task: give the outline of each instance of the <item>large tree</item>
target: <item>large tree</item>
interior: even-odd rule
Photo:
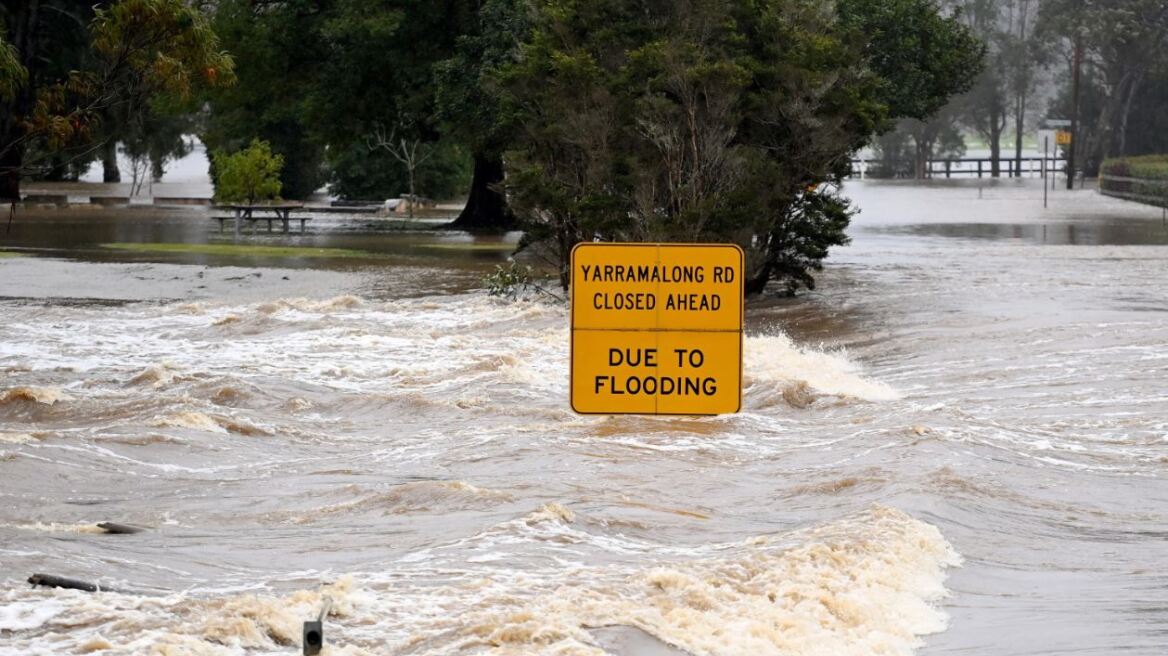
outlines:
[[[477,231],[507,229],[516,226],[515,216],[508,206],[503,190],[504,172],[503,154],[515,133],[514,117],[500,103],[494,79],[502,67],[513,64],[529,28],[525,2],[521,0],[479,0],[464,33],[456,40],[453,56],[436,64],[437,109],[444,131],[470,148],[473,155],[473,176],[466,206],[454,222],[453,227]]]
[[[1039,29],[1056,51],[1062,53],[1067,73],[1065,91],[1056,101],[1056,107],[1075,121],[1075,132],[1070,151],[1074,167],[1089,175],[1094,175],[1105,157],[1130,153],[1129,120],[1142,95],[1156,95],[1159,90],[1152,86],[1162,75],[1168,55],[1168,4],[1162,0],[1045,0],[1039,15]]]
[[[497,78],[519,131],[507,156],[509,193],[526,222],[528,246],[549,256],[567,286],[570,248],[585,239],[737,242],[747,253],[748,292],[760,292],[769,280],[778,280],[788,292],[815,285],[811,272],[819,268],[830,247],[843,243],[852,208],[834,189],[848,170],[850,156],[897,117],[928,117],[953,93],[964,90],[977,72],[982,48],[963,26],[941,15],[931,0],[843,0],[834,7],[814,0],[564,0],[533,3],[530,34],[514,63],[502,68]]]
[[[181,0],[123,0],[96,4],[61,0],[21,0],[3,3],[0,19],[6,29],[0,40],[0,125],[0,198],[19,199],[20,179],[43,165],[43,154],[78,153],[93,148],[93,139],[102,116],[119,105],[142,107],[161,93],[187,99],[198,86],[222,84],[232,80],[232,59],[219,50],[217,40],[201,12]],[[25,158],[30,152],[39,154],[35,162]]]
[[[322,42],[315,36],[323,19],[324,6],[314,0],[290,0],[286,2],[253,2],[249,0],[220,0],[214,9],[213,26],[236,61],[239,83],[232,87],[213,90],[208,96],[211,112],[200,135],[209,153],[219,150],[232,152],[245,148],[255,137],[269,142],[273,150],[284,158],[285,164],[281,174],[283,194],[291,198],[304,198],[326,181],[324,145],[311,134],[303,119],[307,94],[313,90],[319,78],[318,67],[325,52]]]

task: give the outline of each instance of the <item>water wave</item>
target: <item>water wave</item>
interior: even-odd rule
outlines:
[[[35,403],[52,406],[59,402],[72,399],[59,388],[48,387],[20,386],[11,388],[0,392],[0,406],[21,403]]]
[[[819,395],[876,402],[895,400],[900,396],[891,386],[865,377],[861,368],[843,352],[829,352],[797,345],[785,334],[762,336],[747,336],[744,346],[744,369],[745,399],[749,407],[764,408],[780,403],[800,408],[812,405]]]
[[[716,656],[912,654],[924,635],[945,629],[947,617],[935,604],[947,594],[943,585],[946,570],[962,561],[936,528],[889,507],[874,506],[867,510],[815,528],[710,547],[710,555],[694,559],[649,563],[639,566],[575,567],[459,579],[442,586],[380,583],[380,576],[345,576],[333,583],[280,596],[250,594],[203,597],[189,593],[148,600],[118,593],[80,595],[67,591],[6,590],[0,598],[8,608],[41,609],[18,614],[21,630],[13,636],[13,648],[32,645],[38,635],[59,631],[57,616],[88,628],[75,634],[74,648],[97,636],[116,653],[219,653],[225,649],[261,650],[288,649],[298,644],[302,620],[313,616],[326,596],[333,604],[327,624],[334,653],[406,653],[429,656],[485,650],[500,654],[605,654],[591,627],[631,626],[689,653]],[[548,504],[524,518],[523,522],[572,522],[574,513],[559,504]]]

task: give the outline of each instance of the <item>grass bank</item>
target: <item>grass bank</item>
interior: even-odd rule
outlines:
[[[290,258],[378,258],[379,254],[367,251],[348,249],[228,244],[152,243],[102,243],[103,248],[125,251],[151,253],[198,254],[207,255],[245,257]]]

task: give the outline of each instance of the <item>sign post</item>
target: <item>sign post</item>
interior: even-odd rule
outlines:
[[[571,283],[571,407],[581,414],[638,414],[711,415],[737,412],[741,405],[744,252],[733,244],[580,243],[573,249]]]
[[[1044,209],[1047,209],[1047,191],[1046,180],[1047,160],[1049,156],[1049,137],[1044,137],[1044,156],[1042,170],[1042,184],[1044,192]]]

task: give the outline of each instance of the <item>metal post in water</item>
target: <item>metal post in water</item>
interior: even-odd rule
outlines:
[[[1045,210],[1047,207],[1047,195],[1048,197],[1047,186],[1045,181],[1046,175],[1046,161],[1049,151],[1049,136],[1044,136],[1044,147],[1043,172],[1043,186],[1044,194],[1043,201]]]

